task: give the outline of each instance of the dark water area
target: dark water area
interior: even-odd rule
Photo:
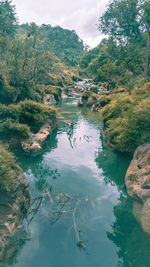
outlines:
[[[79,109],[77,106],[77,99],[68,99],[57,105],[58,111],[58,128],[46,142],[42,155],[34,157],[26,156],[20,152],[18,155],[18,161],[22,168],[30,183],[30,189],[32,196],[31,206],[23,226],[19,231],[25,233],[24,242],[20,239],[15,242],[20,242],[20,246],[19,250],[12,260],[10,266],[21,267],[129,267],[146,267],[150,266],[150,243],[135,220],[132,213],[132,200],[127,196],[124,184],[124,177],[130,161],[130,157],[113,151],[109,148],[103,145],[101,135],[102,124],[98,114],[85,109]]]

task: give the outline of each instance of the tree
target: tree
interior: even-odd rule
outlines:
[[[150,40],[149,28],[150,30],[150,3],[146,0],[112,0],[103,16],[99,20],[99,29],[102,33],[107,34],[117,40],[118,43],[123,46],[132,42],[136,46],[140,41],[143,37],[143,33],[147,33],[147,46],[145,56],[145,63],[144,76],[146,76],[148,72],[149,52]]]
[[[148,72],[149,65],[149,61],[150,47],[150,3],[148,2],[146,2],[144,6],[144,10],[143,21],[144,21],[147,32],[147,46],[145,59],[145,63],[144,76],[146,76]]]
[[[0,2],[0,40],[7,37],[8,36],[14,36],[15,28],[17,21],[15,14],[15,8],[11,3],[11,1],[7,0]]]

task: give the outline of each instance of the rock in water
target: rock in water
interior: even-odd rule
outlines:
[[[138,147],[135,152],[134,155],[133,159],[127,171],[125,180],[128,194],[134,199],[133,210],[133,212],[136,218],[141,224],[143,231],[149,234],[150,234],[150,143],[148,143]]]
[[[26,140],[21,142],[22,147],[25,152],[33,154],[40,154],[42,151],[42,147],[47,138],[52,132],[56,127],[56,120],[49,120],[47,123],[42,126],[38,133],[34,134],[32,133],[29,139]]]

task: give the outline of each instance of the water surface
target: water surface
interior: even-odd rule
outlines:
[[[110,149],[102,144],[101,134],[102,124],[97,113],[93,113],[85,109],[81,110],[77,107],[77,99],[68,99],[58,106],[58,128],[47,141],[42,156],[31,157],[20,154],[18,156],[19,163],[22,167],[30,183],[30,188],[32,196],[31,206],[28,216],[21,230],[25,232],[25,241],[21,243],[19,251],[12,266],[19,267],[113,267],[119,266],[130,267],[146,267],[150,266],[150,248],[149,241],[142,232],[140,227],[132,215],[132,201],[127,197],[124,185],[124,177],[130,160],[129,156],[114,152]]]

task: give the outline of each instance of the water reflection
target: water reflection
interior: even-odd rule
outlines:
[[[149,244],[139,227],[132,214],[132,203],[126,194],[125,188],[123,188],[124,182],[124,176],[130,160],[126,155],[117,153],[102,145],[100,138],[100,130],[102,127],[98,114],[85,109],[80,112],[74,100],[58,105],[59,112],[58,127],[57,131],[49,139],[41,156],[33,157],[27,157],[22,154],[19,155],[21,163],[25,171],[30,182],[30,187],[32,194],[31,206],[28,212],[25,229],[28,234],[28,238],[32,237],[30,241],[24,244],[24,248],[19,255],[19,262],[14,266],[21,267],[42,266],[46,267],[53,266],[78,267],[76,266],[96,267],[100,266],[105,267],[148,267],[149,255],[148,257]]]
[[[9,265],[11,265],[17,262],[17,257],[19,252],[29,238],[28,233],[26,230],[24,223],[24,219],[26,218],[28,210],[30,206],[30,195],[28,189],[23,183],[20,183],[20,186],[16,186],[13,191],[0,190],[0,265],[1,267]]]
[[[121,195],[119,200],[119,204],[114,207],[115,222],[111,225],[111,232],[107,232],[107,235],[110,240],[118,247],[118,266],[125,267],[149,267],[150,265],[150,240],[145,235],[142,231],[141,227],[136,222],[132,212],[132,202],[130,198],[122,194]]]
[[[34,174],[34,170],[35,172],[37,167],[43,160],[44,156],[46,153],[51,151],[57,148],[58,139],[57,138],[57,130],[55,130],[52,134],[52,135],[48,137],[43,147],[42,153],[39,155],[33,156],[29,154],[28,156],[25,152],[24,152],[21,150],[16,150],[15,153],[17,160],[18,164],[20,165],[24,172],[30,167]],[[32,164],[29,163],[33,162],[32,163]]]
[[[8,265],[12,266],[17,263],[17,260],[20,252],[24,246],[26,242],[26,241],[30,240],[30,236],[28,232],[24,229],[22,229],[20,230],[15,232],[15,233],[7,242],[7,244],[4,249],[2,255],[1,253],[0,262],[0,266],[3,267],[7,267]]]
[[[133,215],[132,208],[132,202],[131,198],[127,195],[125,186],[124,185],[125,174],[131,159],[129,155],[127,155],[113,151],[109,148],[103,145],[103,149],[98,154],[96,160],[97,166],[103,170],[104,180],[106,184],[117,185],[120,192],[120,196],[118,204],[114,206],[114,211],[115,221],[111,225],[111,231],[107,232],[107,237],[116,245],[118,249],[117,253],[118,257],[118,263],[117,267],[150,267],[150,239],[146,237],[142,231],[140,226],[135,219]]]
[[[112,185],[117,185],[119,189],[125,184],[125,176],[126,172],[131,160],[131,156],[122,153],[116,152],[112,150],[106,146],[103,145],[101,152],[100,150],[99,152],[96,159],[97,166],[100,168],[102,168],[104,176],[104,180],[106,184],[110,183]]]

